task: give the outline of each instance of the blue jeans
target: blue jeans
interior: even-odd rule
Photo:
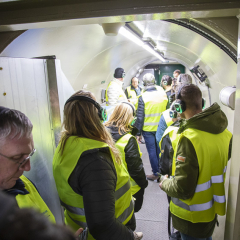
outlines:
[[[159,157],[160,149],[156,141],[156,132],[152,132],[142,131],[142,134],[144,138],[146,146],[148,153],[153,174],[157,176],[159,172]]]
[[[181,233],[180,232],[182,240],[212,240],[212,237],[204,238],[198,238],[192,237],[188,235]]]

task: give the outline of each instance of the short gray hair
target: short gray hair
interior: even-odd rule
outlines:
[[[0,117],[0,141],[2,141],[8,138],[13,139],[17,137],[19,139],[25,136],[29,137],[31,134],[33,126],[31,122],[26,115],[21,112],[17,110],[6,108],[1,108]]]
[[[143,77],[143,82],[144,86],[150,86],[155,85],[155,79],[154,75],[150,73],[146,73]]]
[[[178,90],[179,91],[181,87],[187,84],[192,84],[192,77],[188,74],[181,74],[178,76],[178,80],[177,85],[175,90],[176,96],[177,99]]]

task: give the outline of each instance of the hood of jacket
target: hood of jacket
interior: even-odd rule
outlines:
[[[127,134],[125,132],[121,132],[121,134],[119,134],[118,129],[118,127],[111,125],[113,126],[109,126],[107,127],[109,131],[112,136],[113,139],[116,143],[123,135]]]
[[[119,80],[115,78],[112,80],[112,81],[119,85],[121,87],[122,87],[124,82]]]
[[[178,133],[182,133],[185,129],[192,128],[207,132],[209,133],[216,134],[222,133],[227,127],[228,126],[228,122],[227,118],[225,114],[220,108],[220,107],[217,103],[213,103],[209,108],[207,108],[203,111],[202,112],[195,115],[191,118],[187,120],[183,119],[180,120],[180,127]]]
[[[147,91],[151,92],[152,91],[157,91],[156,85],[152,85],[150,86],[146,86],[145,85],[144,92]]]

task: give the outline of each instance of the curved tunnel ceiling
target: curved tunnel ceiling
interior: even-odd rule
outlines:
[[[75,90],[81,89],[87,83],[87,89],[95,93],[97,99],[100,99],[100,88],[106,88],[108,83],[112,78],[113,72],[116,67],[123,67],[126,71],[125,85],[129,84],[131,77],[135,75],[138,69],[157,59],[141,47],[119,34],[114,37],[105,36],[102,27],[96,23],[92,25],[82,25],[67,27],[28,30],[22,34],[4,49],[1,56],[30,58],[51,55],[56,55],[56,59],[60,59],[63,72]],[[164,54],[165,58],[182,63],[188,69],[197,64],[205,71],[210,81],[210,90],[212,97],[212,102],[218,101],[218,93],[224,86],[235,85],[236,79],[237,65],[226,53],[207,39],[192,31],[181,26],[160,20],[152,21],[137,21],[133,23],[143,32],[144,37],[150,37],[157,43],[158,47]],[[202,88],[203,92],[207,91],[203,84]]]

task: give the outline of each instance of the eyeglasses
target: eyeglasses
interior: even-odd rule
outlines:
[[[19,164],[19,168],[24,165],[25,162],[31,158],[36,151],[35,147],[30,154],[25,159],[24,158],[22,162],[21,160],[21,162],[16,160],[16,159],[9,157],[6,156],[0,153],[0,155],[12,161],[14,161],[14,162]]]

